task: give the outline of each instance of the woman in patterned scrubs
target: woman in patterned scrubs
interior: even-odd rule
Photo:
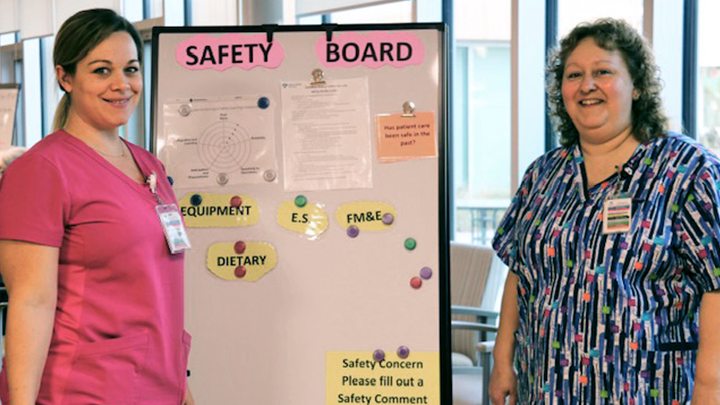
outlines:
[[[667,119],[662,112],[658,71],[649,47],[635,29],[621,21],[607,19],[576,27],[563,41],[548,65],[548,94],[562,146],[544,155],[530,165],[492,244],[510,270],[504,292],[500,325],[494,353],[495,363],[489,388],[493,404],[557,404],[700,405],[720,403],[720,291],[720,160],[689,137],[665,131]]]

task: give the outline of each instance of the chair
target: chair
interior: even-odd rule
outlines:
[[[492,350],[494,346],[493,340],[497,331],[499,300],[507,271],[490,247],[452,242],[450,250],[452,333],[453,399],[454,405],[489,405],[487,386],[490,378]]]

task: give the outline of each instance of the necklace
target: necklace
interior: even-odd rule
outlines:
[[[107,157],[118,158],[123,158],[127,157],[127,154],[125,146],[121,144],[122,151],[120,155],[115,155],[104,152],[98,148],[94,146],[88,144],[91,148],[102,155]]]

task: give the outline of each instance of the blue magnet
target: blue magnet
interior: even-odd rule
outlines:
[[[202,202],[202,196],[199,194],[195,194],[190,197],[190,202],[193,206],[197,206],[201,204]]]
[[[270,104],[270,100],[266,97],[261,97],[260,99],[259,97],[257,104],[260,109],[266,109]]]
[[[167,176],[168,181],[171,186],[175,185],[174,184],[174,180],[171,176]]]

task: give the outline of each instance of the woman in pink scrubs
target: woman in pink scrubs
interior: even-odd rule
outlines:
[[[118,128],[127,123],[142,94],[142,41],[131,24],[111,10],[96,9],[79,12],[64,23],[56,37],[54,55],[57,79],[65,94],[56,112],[55,132],[45,137],[9,167],[0,181],[0,268],[10,296],[5,362],[0,378],[0,398],[3,404],[33,405],[141,404],[145,405],[194,404],[186,383],[186,366],[191,341],[183,325],[183,252],[171,254],[156,207],[177,203],[161,163],[152,154],[119,138]]]

